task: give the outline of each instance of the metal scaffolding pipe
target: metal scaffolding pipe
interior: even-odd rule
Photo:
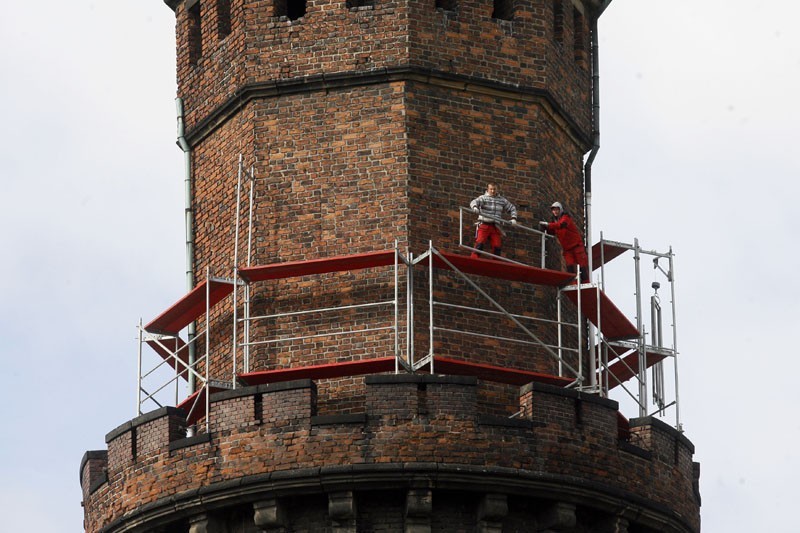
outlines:
[[[175,99],[177,115],[177,143],[184,155],[184,185],[185,207],[184,213],[185,231],[185,265],[186,288],[187,292],[193,290],[195,285],[194,266],[194,225],[192,203],[192,183],[191,148],[185,137],[184,110],[182,98]],[[193,366],[196,356],[195,346],[193,341],[196,335],[196,322],[191,322],[188,327],[189,364]],[[190,394],[194,392],[196,384],[194,376],[189,375],[188,385]]]

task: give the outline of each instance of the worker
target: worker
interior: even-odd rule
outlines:
[[[562,252],[565,262],[567,271],[576,274],[576,266],[580,267],[580,281],[584,283],[589,281],[589,274],[588,259],[581,233],[569,213],[565,210],[560,202],[554,202],[551,206],[552,222],[539,221],[540,229],[556,236],[562,248]]]
[[[517,211],[515,206],[504,197],[499,195],[497,186],[493,183],[489,183],[484,194],[471,201],[470,206],[474,212],[479,214],[477,226],[475,249],[483,251],[488,240],[493,254],[497,256],[501,255],[503,233],[498,225],[503,223],[502,217],[505,212],[509,215],[511,224],[517,224]],[[478,252],[473,252],[472,257],[479,257]]]

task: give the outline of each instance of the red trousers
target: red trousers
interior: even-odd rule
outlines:
[[[563,256],[565,260],[565,264],[568,266],[575,265],[579,265],[583,269],[588,267],[588,257],[585,249],[583,245],[579,245],[569,250],[563,250]]]
[[[499,228],[495,225],[491,224],[482,223],[477,226],[475,248],[481,250],[485,250],[485,243],[488,241],[491,247],[490,251],[496,255],[500,254],[502,243],[502,235]],[[479,254],[473,252],[472,257],[479,257]]]

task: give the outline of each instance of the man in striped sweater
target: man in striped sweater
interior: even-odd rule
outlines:
[[[504,197],[499,195],[497,185],[490,182],[487,186],[486,193],[471,201],[470,206],[474,212],[479,213],[475,245],[476,249],[483,251],[487,242],[491,247],[491,253],[497,256],[501,255],[502,241],[502,233],[498,225],[502,223],[502,214],[507,213],[510,217],[512,225],[517,223],[517,211],[515,206]],[[479,257],[478,252],[473,252],[471,257]]]

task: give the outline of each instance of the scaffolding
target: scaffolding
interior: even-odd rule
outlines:
[[[638,416],[664,416],[667,410],[674,407],[676,428],[681,429],[679,414],[674,269],[674,254],[642,249],[635,239],[633,245],[602,239],[591,250],[595,272],[599,270],[600,282],[580,283],[580,272],[573,274],[546,268],[547,252],[554,252],[555,241],[543,232],[517,224],[508,227],[537,243],[538,267],[488,254],[478,257],[446,252],[429,241],[427,250],[416,256],[408,249],[402,254],[396,241],[392,249],[299,261],[251,265],[253,172],[251,168],[246,267],[239,267],[236,254],[233,278],[214,277],[207,269],[206,279],[146,326],[139,322],[137,416],[146,404],[165,405],[164,391],[175,386],[174,404],[185,411],[190,424],[204,422],[194,430],[210,431],[209,397],[215,392],[250,385],[301,379],[326,379],[385,372],[424,372],[475,376],[484,380],[516,385],[541,382],[609,397],[619,391],[638,405]],[[291,278],[316,277],[331,273],[365,270],[383,271],[384,279],[391,279],[391,297],[369,301],[253,314],[253,287]],[[327,361],[323,364],[256,370],[251,363],[253,349],[371,333],[385,334],[386,341],[372,357]],[[539,350],[557,363],[558,372],[551,374],[482,363],[436,353],[436,337],[443,334],[455,334],[494,343],[511,343]],[[480,285],[479,278],[516,282],[535,287],[548,287],[557,294],[556,319],[512,313]],[[634,255],[635,319],[630,321],[606,293],[607,263],[630,250]],[[372,322],[352,323],[348,328],[288,336],[268,333],[270,321],[316,316],[319,320],[356,311],[373,313]],[[231,327],[230,376],[211,375],[213,364],[210,319],[212,309],[226,299],[230,301]],[[474,312],[506,320],[515,326],[518,337],[492,335],[443,325],[438,319],[440,309],[450,312]],[[670,286],[671,346],[664,346],[663,305],[655,280],[649,307],[644,306],[640,267],[643,256],[652,257],[655,273],[664,277]],[[488,308],[480,308],[436,299],[434,270],[452,271]],[[415,289],[427,290],[427,325],[414,318],[421,305],[415,301]],[[428,352],[417,358],[414,342],[417,327],[427,327]],[[204,316],[204,327],[185,340],[180,336],[183,329]],[[153,366],[143,366],[143,347],[146,343],[160,357]],[[180,401],[179,382],[193,376],[196,383],[186,398]],[[463,242],[464,215],[472,210],[461,207],[459,247],[481,253]],[[544,340],[535,329],[554,328],[555,343]],[[427,287],[415,279],[415,270],[427,269]],[[235,247],[238,255],[240,211],[236,209]],[[243,172],[240,158],[236,197],[239,204]],[[672,363],[673,375],[665,375],[664,364]],[[199,355],[190,361],[189,346]]]
[[[638,239],[634,239],[633,244],[607,240],[601,235],[600,241],[592,248],[593,262],[600,270],[600,286],[605,292],[608,263],[627,252],[633,252],[635,325],[636,335],[626,339],[597,337],[596,343],[601,364],[601,394],[608,396],[609,392],[614,389],[620,390],[637,405],[639,416],[663,416],[668,409],[674,408],[674,428],[681,430],[679,391],[677,323],[674,254],[671,246],[666,253],[642,248]],[[655,280],[651,284],[653,293],[648,300],[644,295],[642,284],[642,258],[651,258]],[[664,305],[658,291],[661,287],[662,280],[669,284],[669,297],[666,317],[671,321],[666,337],[671,337],[670,345],[665,345]],[[665,375],[666,366],[671,366],[671,375]],[[634,390],[627,384],[628,380],[633,380]],[[651,376],[648,381],[648,368]]]

